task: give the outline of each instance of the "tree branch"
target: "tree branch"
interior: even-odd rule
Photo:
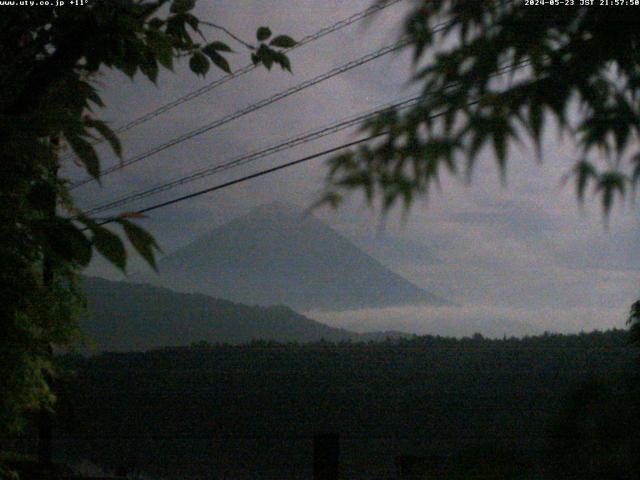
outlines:
[[[222,26],[206,21],[199,21],[200,24],[209,26],[220,30],[227,34],[227,35],[247,48],[254,51],[256,47],[246,42],[234,34],[226,28]]]

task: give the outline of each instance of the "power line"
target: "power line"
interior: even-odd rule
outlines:
[[[387,134],[388,132],[384,131],[361,139],[343,144],[278,166],[267,169],[230,181],[210,187],[157,204],[132,212],[139,215],[184,201],[196,197],[222,189],[256,178],[296,165],[348,148],[358,145]],[[114,218],[109,218],[98,223],[98,225],[103,225],[114,222]],[[84,227],[80,231],[86,231],[89,227]]]
[[[348,148],[361,144],[388,134],[388,131],[382,131],[363,138],[321,151],[281,165],[273,167],[248,175],[185,195],[137,210],[132,213],[139,214],[143,214],[193,198],[222,189],[256,178],[306,162]],[[528,61],[524,61],[505,67],[495,74],[496,76],[513,71],[531,64]],[[451,110],[448,110],[429,115],[431,119],[439,117]],[[115,218],[109,218],[99,223],[101,225],[113,222]],[[480,100],[467,101],[467,106],[477,104]],[[81,230],[88,230],[87,226]]]
[[[84,213],[87,215],[92,215],[170,190],[178,186],[186,184],[234,168],[241,166],[312,141],[339,132],[357,125],[386,111],[405,109],[414,105],[422,99],[423,95],[414,97],[380,107],[339,122],[333,122],[329,125],[298,136],[262,150],[243,155],[223,163],[195,171],[183,177],[126,195],[117,199],[100,204],[91,208]],[[500,69],[495,75],[500,75],[526,66],[527,62],[521,62]],[[457,84],[453,83],[446,88],[453,87]]]
[[[220,118],[208,124],[188,132],[138,155],[106,169],[99,176],[103,177],[121,169],[126,166],[139,162],[169,148],[208,131],[212,130],[251,113],[297,93],[301,91],[361,65],[402,48],[409,42],[402,40],[359,58],[292,87],[235,112]],[[88,177],[71,185],[71,190],[93,181],[93,177]]]
[[[403,39],[391,45],[386,46],[364,56],[335,68],[286,90],[278,93],[208,124],[186,133],[145,152],[104,170],[99,177],[103,177],[121,169],[124,167],[141,161],[167,149],[246,115],[329,79],[393,52],[397,51],[410,43],[408,39]],[[92,176],[71,184],[70,189],[74,189],[93,181]],[[434,33],[444,28],[448,23],[443,23],[434,28]]]
[[[230,80],[242,76],[258,67],[251,63],[200,88],[188,94],[162,106],[132,121],[116,130],[116,133],[121,133],[137,126],[180,105],[214,89]],[[357,13],[330,26],[324,28],[313,34],[304,37],[294,46],[284,50],[287,53],[300,47],[317,40],[329,34],[333,33],[373,14],[391,6],[404,0],[391,0],[374,5],[363,11]]]
[[[387,134],[388,132],[385,131],[372,135],[325,150],[301,158],[278,166],[267,169],[230,181],[210,187],[160,203],[134,211],[135,214],[142,214],[168,206],[228,187],[256,178],[312,160],[324,156],[334,153],[338,151],[358,145]],[[108,219],[100,222],[100,225],[113,222],[113,219]]]
[[[338,146],[312,154],[290,162],[241,177],[237,179],[210,187],[157,204],[137,210],[133,213],[140,215],[162,208],[209,193],[219,190],[256,178],[306,162],[324,156],[361,144],[388,134],[388,131],[383,131],[354,141],[342,144]],[[109,218],[98,223],[101,225],[112,223],[115,219]],[[430,116],[430,118],[435,118],[444,114],[444,111]],[[478,102],[469,102],[468,106]],[[85,226],[82,231],[89,229]]]
[[[418,102],[423,96],[418,96],[365,113],[337,123],[334,122],[322,128],[290,139],[262,150],[237,157],[229,161],[210,167],[201,169],[169,182],[160,184],[93,207],[86,211],[85,215],[92,215],[136,201],[174,188],[178,186],[192,182],[272,155],[341,131],[357,125],[385,111],[396,109],[405,109]]]
[[[348,148],[387,134],[389,132],[382,132],[373,135],[328,149],[293,161],[233,180],[185,195],[135,211],[134,214],[142,214],[196,197],[228,187],[293,166]],[[110,218],[97,223],[100,225],[111,223],[115,220]],[[89,227],[85,227],[80,230],[85,231]]]
[[[229,81],[242,76],[250,72],[258,67],[256,64],[250,63],[230,73],[219,78],[204,86],[163,105],[145,114],[114,130],[115,134],[120,134],[136,127],[175,108],[204,94],[213,90]],[[366,9],[341,20],[312,34],[306,36],[301,39],[292,47],[284,49],[283,52],[288,53],[307,44],[311,43],[385,9],[405,0],[390,0],[377,3]],[[99,139],[92,143],[96,145],[104,142],[104,139]],[[71,152],[63,158],[67,158],[72,156]]]

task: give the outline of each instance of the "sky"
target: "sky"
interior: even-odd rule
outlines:
[[[576,152],[570,138],[559,138],[552,125],[547,126],[541,164],[528,144],[511,149],[506,187],[500,183],[492,151],[482,151],[471,184],[444,176],[440,190],[416,202],[406,217],[396,209],[383,219],[379,211],[371,211],[359,195],[353,195],[338,212],[323,208],[314,214],[413,283],[456,303],[448,307],[414,307],[333,313],[306,312],[311,318],[360,331],[391,329],[417,333],[513,335],[551,331],[563,332],[623,327],[629,305],[640,296],[639,210],[629,202],[616,206],[606,228],[599,205],[590,201],[581,209],[571,185],[562,187],[560,179],[571,167]],[[166,150],[103,179],[102,186],[93,183],[74,190],[78,205],[85,208],[173,179],[373,109],[414,95],[418,86],[409,81],[412,73],[409,51],[388,55]],[[294,73],[257,69],[122,135],[125,159],[396,41],[411,0],[406,0],[386,9],[369,22],[360,22],[290,53]],[[322,190],[327,165],[320,159],[153,212],[143,222],[168,254],[206,232],[260,205],[277,201],[307,207],[315,201]],[[298,39],[371,6],[371,1],[200,0],[196,15],[222,25],[251,42],[257,26],[269,25],[275,34],[286,33]],[[182,63],[174,73],[162,72],[157,87],[139,76],[133,80],[108,70],[96,80],[107,107],[98,114],[116,127],[222,76],[212,69],[206,79],[196,78]],[[127,206],[123,210],[136,209],[264,169],[358,138],[358,131],[352,129],[178,188]],[[249,62],[249,53],[217,30],[210,30],[207,37],[227,41],[237,52],[229,58],[234,69]],[[114,279],[123,278],[103,261],[96,259],[86,273]],[[107,148],[99,148],[105,167],[118,162]],[[81,178],[81,171],[70,163],[64,171],[72,178]],[[145,268],[134,260],[130,270]]]

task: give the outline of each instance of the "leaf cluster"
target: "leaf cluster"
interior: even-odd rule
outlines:
[[[633,9],[612,9],[555,7],[528,8],[515,1],[491,0],[476,2],[461,0],[426,0],[420,2],[406,18],[403,28],[413,51],[414,64],[412,81],[420,85],[424,100],[402,112],[384,114],[362,126],[367,134],[388,133],[385,139],[331,160],[328,178],[328,198],[340,197],[343,192],[354,189],[364,191],[369,199],[380,196],[386,209],[398,201],[409,207],[416,194],[426,194],[444,170],[451,174],[464,174],[470,179],[479,153],[484,149],[492,150],[503,179],[512,147],[526,138],[534,145],[540,160],[545,129],[550,124],[557,125],[558,132],[572,137],[580,149],[570,176],[575,178],[578,198],[582,200],[588,191],[600,197],[604,213],[608,215],[616,198],[622,198],[640,182],[640,152],[636,143],[640,129],[640,74],[639,31],[640,13]]]
[[[631,342],[637,346],[640,346],[640,299],[632,304],[628,316],[627,323],[629,326],[630,338]]]
[[[172,71],[175,59],[188,55],[190,69],[198,75],[206,75],[212,64],[228,74],[232,71],[225,55],[233,51],[228,44],[219,40],[200,44],[196,40],[207,39],[201,29],[202,25],[216,25],[210,22],[203,22],[194,15],[195,0],[163,0],[147,1],[120,0],[93,2],[84,9],[9,9],[7,16],[0,19],[2,49],[0,53],[0,63],[7,74],[0,77],[0,140],[4,147],[5,166],[17,180],[27,156],[39,172],[24,172],[25,188],[33,191],[23,192],[30,198],[39,197],[46,188],[55,190],[54,196],[68,198],[61,206],[72,212],[73,220],[61,218],[43,220],[35,227],[38,232],[50,231],[38,239],[52,244],[57,253],[62,249],[53,243],[64,244],[69,251],[60,253],[62,259],[75,261],[80,265],[87,265],[92,246],[105,255],[123,270],[126,264],[120,256],[124,249],[112,236],[109,249],[98,248],[107,236],[103,229],[77,220],[85,218],[73,208],[64,181],[49,187],[43,185],[52,180],[47,170],[55,164],[54,145],[41,139],[54,139],[71,150],[82,167],[96,180],[100,181],[100,161],[94,145],[99,137],[107,140],[116,154],[121,158],[123,148],[111,127],[92,113],[96,108],[105,106],[90,79],[105,67],[121,71],[132,78],[139,72],[155,83],[161,67]],[[295,41],[291,37],[280,35],[265,43],[271,36],[270,28],[260,27],[256,35],[261,46],[251,47],[253,62],[264,64],[269,70],[275,62],[287,71],[292,69],[283,49],[294,47]],[[134,248],[153,265],[156,246],[151,236],[133,227],[131,221],[115,218],[123,227]],[[43,208],[42,202],[26,208]],[[90,230],[94,238],[88,238],[83,232]],[[40,182],[32,181],[41,174]]]
[[[251,57],[254,65],[263,64],[269,71],[274,64],[278,64],[284,70],[292,72],[290,62],[284,51],[295,46],[297,42],[287,35],[274,36],[267,44],[267,40],[272,37],[272,33],[269,28],[263,26],[258,29],[256,33],[256,38],[260,45],[255,50]]]
[[[127,239],[135,251],[154,268],[159,247],[151,234],[137,224],[135,215],[125,214],[99,221],[88,217],[75,207],[66,180],[58,176],[61,148],[72,150],[78,165],[100,181],[100,161],[95,145],[99,139],[105,139],[120,158],[123,152],[120,141],[108,123],[98,118],[97,110],[105,106],[93,82],[106,69],[119,71],[132,78],[140,73],[155,84],[161,69],[173,70],[177,59],[188,57],[189,68],[197,75],[205,75],[212,64],[225,73],[232,72],[226,56],[233,51],[223,40],[208,41],[201,28],[207,24],[236,39],[229,31],[210,22],[203,22],[193,13],[196,0],[95,0],[80,8],[6,8],[0,17],[0,176],[0,301],[3,306],[0,315],[0,431],[16,431],[24,411],[53,401],[49,388],[51,346],[67,346],[75,337],[75,320],[83,302],[76,284],[77,275],[97,251],[124,272],[127,265],[127,252],[123,238]],[[257,48],[258,61],[270,69],[274,61],[290,72],[289,60],[283,52],[296,43],[289,37],[279,35],[264,48]],[[263,27],[257,34],[261,42],[270,37]],[[125,235],[118,234],[109,225],[119,227]]]

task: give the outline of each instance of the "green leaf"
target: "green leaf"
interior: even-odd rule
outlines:
[[[159,71],[155,56],[151,51],[149,51],[147,57],[140,65],[140,69],[142,72],[151,82],[156,83]]]
[[[225,51],[230,52],[231,50],[227,45],[221,42],[212,42],[203,48],[202,50],[211,60],[214,64],[227,73],[232,73],[228,62],[218,51]]]
[[[146,19],[155,13],[164,5],[169,1],[167,0],[158,0],[149,3],[145,2],[137,2],[138,4],[135,8],[135,13],[140,16],[138,17]]]
[[[207,52],[211,51],[218,52],[222,51],[223,52],[233,52],[233,51],[226,43],[219,41],[214,41],[205,46],[202,50],[205,54],[210,54]]]
[[[185,14],[181,16],[184,18],[184,22],[191,26],[193,30],[198,31],[199,23],[199,22],[198,18],[191,14]]]
[[[576,177],[576,188],[578,199],[581,203],[584,201],[584,196],[589,179],[597,177],[597,173],[595,169],[591,163],[586,160],[581,160],[583,161],[578,162],[574,168],[574,170]]]
[[[270,45],[275,47],[284,48],[290,48],[295,46],[297,42],[292,38],[286,35],[280,35],[271,40]]]
[[[142,53],[143,42],[137,40],[126,44],[125,45],[124,52],[118,66],[125,74],[131,78],[135,76],[140,64],[144,59]]]
[[[98,94],[95,88],[91,85],[85,82],[83,82],[87,87],[86,91],[87,99],[94,103],[95,104],[101,107],[104,107],[104,104],[101,98]]]
[[[231,73],[231,69],[229,64],[227,60],[221,55],[216,52],[211,52],[208,54],[214,64],[221,69],[227,73]]]
[[[344,199],[342,195],[335,191],[330,190],[326,192],[308,208],[308,211],[311,212],[316,209],[322,207],[326,205],[330,206],[334,211],[340,206]]]
[[[136,72],[137,72],[138,67],[137,63],[135,63],[129,60],[124,60],[121,66],[121,70],[129,77],[132,78],[134,77]]]
[[[93,231],[98,228],[99,228],[99,226],[96,221],[87,216],[83,213],[82,212],[78,214],[77,213],[76,220],[84,224],[89,230]]]
[[[256,35],[257,40],[261,42],[266,40],[270,37],[272,33],[270,29],[267,27],[263,26],[259,28],[258,29]]]
[[[118,268],[124,272],[126,268],[127,257],[125,248],[122,241],[117,235],[103,227],[99,226],[95,226],[92,230],[93,234],[92,242],[97,251]]]
[[[284,53],[276,51],[271,51],[271,57],[272,55],[274,61],[280,65],[282,69],[291,72],[291,66],[290,62],[288,58]]]
[[[184,19],[182,15],[174,15],[168,19],[167,23],[166,32],[169,35],[179,39],[181,44],[184,43],[181,41],[186,41],[188,36],[187,33]]]
[[[122,148],[121,143],[119,139],[113,130],[103,121],[86,117],[85,116],[84,122],[87,127],[92,128],[96,130],[102,135],[105,140],[107,140],[118,157],[122,158]]]
[[[493,135],[493,145],[497,160],[498,164],[501,181],[504,183],[506,176],[506,168],[507,152],[508,140],[506,135],[503,130],[496,130]]]
[[[147,41],[148,45],[155,54],[158,62],[166,68],[173,71],[173,58],[174,54],[172,42],[168,36],[163,32],[149,31],[147,34]]]
[[[540,158],[542,151],[541,146],[541,142],[543,130],[543,117],[544,119],[543,111],[541,107],[538,103],[533,103],[529,108],[529,121],[528,125],[536,148],[538,158]]]
[[[148,22],[149,29],[150,28],[153,30],[158,30],[163,26],[165,22],[157,17],[152,19]]]
[[[638,183],[640,183],[640,154],[633,155],[632,162],[636,164],[632,171],[631,182],[632,187],[635,191]]]
[[[154,249],[160,251],[160,249],[152,235],[142,228],[135,224],[123,218],[120,218],[115,221],[121,224],[129,240],[135,249],[152,268],[157,271],[157,268]]]
[[[57,217],[51,222],[47,222],[43,224],[43,230],[45,234],[49,248],[51,249],[52,253],[67,262],[76,263],[83,267],[88,265],[92,256],[91,242],[85,236],[70,220]]]
[[[639,323],[640,321],[640,300],[639,300],[635,302],[631,306],[627,320],[626,324]]]
[[[191,58],[189,63],[191,70],[195,73],[199,75],[205,76],[208,71],[210,67],[209,61],[208,61],[206,56],[200,51],[195,51]]]
[[[609,216],[612,207],[615,194],[617,190],[623,199],[626,192],[626,178],[622,173],[615,171],[610,171],[602,174],[598,180],[596,191],[602,191],[602,201],[605,217]]]
[[[195,7],[196,1],[194,0],[174,0],[170,8],[170,13],[183,13],[187,12],[191,10]]]
[[[280,63],[282,69],[290,72],[291,74],[292,72],[292,70],[290,62],[288,58],[289,57],[283,56],[279,63]]]
[[[83,164],[90,176],[99,181],[100,175],[100,161],[94,148],[86,139],[74,134],[68,134],[64,136],[74,152]]]
[[[626,324],[630,326],[629,331],[630,338],[632,343],[636,346],[640,346],[640,300],[633,303],[630,309]]]
[[[257,54],[260,60],[267,69],[270,70],[273,64],[275,59],[273,54],[277,52],[270,49],[263,44],[258,50]]]

